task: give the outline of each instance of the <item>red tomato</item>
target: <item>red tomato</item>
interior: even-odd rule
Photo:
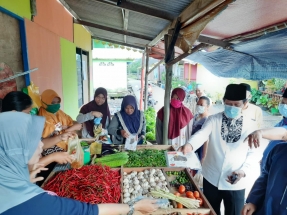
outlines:
[[[195,199],[199,200],[199,205],[202,206],[203,205],[203,201],[202,198],[197,198]]]
[[[185,192],[185,186],[181,185],[180,184],[178,191],[181,195],[182,194]]]
[[[186,197],[190,198],[193,197],[194,197],[193,192],[189,191],[186,192]]]
[[[182,195],[178,192],[177,192],[173,195],[178,196]]]
[[[200,198],[200,195],[198,191],[194,191],[194,197],[196,198]]]

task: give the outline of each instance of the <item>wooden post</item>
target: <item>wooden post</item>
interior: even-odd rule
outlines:
[[[170,96],[172,85],[172,75],[173,71],[172,70],[173,66],[167,66],[166,64],[166,78],[165,87],[164,106],[164,110],[163,129],[163,142],[159,144],[169,145],[168,144],[168,129],[169,125],[170,107]],[[165,46],[165,51],[167,51],[169,45],[170,40],[168,35],[166,35],[164,36]],[[170,56],[172,60],[174,57],[174,48],[172,51],[172,53]],[[166,58],[165,60],[167,60]]]
[[[143,96],[144,80],[144,68],[145,70],[144,65],[145,65],[144,62],[145,56],[145,52],[143,52],[142,57],[142,61],[141,76],[141,81],[140,96],[140,110],[143,110]]]
[[[145,51],[146,55],[146,59],[145,72],[145,80],[144,87],[145,85],[144,90],[145,88],[144,95],[144,110],[148,109],[147,108],[148,98],[147,99],[148,95],[148,82],[149,66],[149,53],[148,46],[147,46]]]

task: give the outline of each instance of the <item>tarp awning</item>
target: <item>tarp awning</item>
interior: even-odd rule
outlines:
[[[203,51],[197,52],[187,57],[188,59],[201,64],[216,76],[227,77],[242,78],[252,80],[261,80],[273,78],[287,78],[287,29],[286,29],[272,33],[259,37],[250,41],[240,43],[231,47],[234,50],[221,49],[211,52],[205,52]]]

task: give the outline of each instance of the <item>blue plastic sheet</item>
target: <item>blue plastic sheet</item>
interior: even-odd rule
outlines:
[[[211,52],[204,52],[200,51],[190,55],[186,58],[188,59],[201,64],[212,73],[217,76],[235,78],[242,78],[252,80],[263,80],[273,78],[278,78],[287,79],[287,28],[273,33],[270,33],[249,41],[240,43],[231,47],[235,50],[218,49],[218,50]]]

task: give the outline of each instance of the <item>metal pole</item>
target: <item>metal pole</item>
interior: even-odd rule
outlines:
[[[172,70],[173,66],[167,66],[166,64],[166,80],[165,87],[164,106],[164,110],[163,129],[163,143],[159,143],[161,144],[168,145],[168,129],[169,125],[170,107],[170,96],[172,84]],[[167,35],[164,36],[165,46],[165,50],[166,52],[169,45],[169,36]],[[175,58],[174,57],[174,49],[172,54],[171,59]]]
[[[144,90],[145,88],[144,95],[144,110],[148,109],[147,108],[148,96],[148,82],[149,66],[149,53],[148,46],[147,46],[145,51],[146,55],[146,59],[145,72],[145,81],[144,86],[145,86]]]
[[[144,80],[144,64],[145,54],[143,51],[142,57],[142,61],[141,76],[141,81],[140,96],[140,110],[143,110],[143,96]]]

